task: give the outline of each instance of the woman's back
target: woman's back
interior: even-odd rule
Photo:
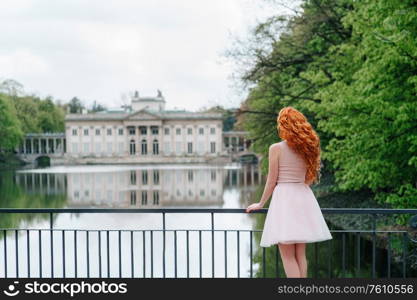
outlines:
[[[305,183],[305,177],[307,169],[304,161],[300,155],[293,150],[288,146],[287,141],[283,140],[283,141],[279,142],[280,151],[279,158],[279,163],[278,168],[279,170],[277,183],[290,182],[296,182]]]

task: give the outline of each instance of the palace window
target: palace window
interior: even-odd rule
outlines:
[[[181,133],[181,128],[176,128],[176,135],[180,135]]]
[[[159,134],[159,130],[158,126],[151,126],[151,131],[152,135],[158,135]]]
[[[165,135],[169,135],[170,133],[170,132],[169,128],[164,128],[164,133]]]
[[[147,191],[142,191],[142,194],[141,192],[142,200],[141,198],[142,205],[147,205]]]
[[[153,175],[153,181],[155,185],[158,185],[159,183],[159,176],[160,178],[159,170],[154,170]]]
[[[215,153],[216,151],[216,143],[214,142],[210,142],[210,151],[211,153]]]
[[[215,127],[211,127],[213,128],[210,128],[210,134],[215,134]]]
[[[124,133],[123,128],[119,128],[118,130],[118,134],[121,135],[125,134]]]
[[[89,132],[89,130],[88,129],[84,129],[83,134],[84,132],[84,136],[88,136]]]
[[[72,131],[72,135],[75,136],[77,135],[77,129],[73,129]]]
[[[190,135],[192,134],[192,128],[187,128],[187,134]]]
[[[140,134],[142,135],[146,135],[147,133],[147,127],[145,126],[139,126]]]
[[[142,183],[143,185],[147,185],[148,183],[148,171],[146,170],[142,170]]]
[[[155,205],[159,205],[159,191],[153,191],[153,204]]]
[[[132,170],[130,173],[130,184],[132,185],[136,185],[136,171]]]
[[[107,135],[110,136],[112,135],[112,130],[113,129],[109,128],[107,130]]]
[[[144,138],[141,142],[141,153],[142,155],[146,155],[147,153],[147,142]]]
[[[159,154],[159,145],[158,140],[155,139],[153,142],[153,154],[155,155]]]
[[[204,128],[199,128],[199,134],[202,135],[204,134]]]
[[[130,143],[130,155],[135,155],[136,153],[136,145],[134,140],[131,140]]]
[[[129,136],[130,135],[135,135],[136,134],[135,131],[135,127],[128,127]]]
[[[193,145],[192,142],[188,142],[187,145],[187,151],[190,155],[193,151],[192,146]]]
[[[136,205],[136,191],[131,191],[130,194],[130,204],[133,205],[131,206]]]

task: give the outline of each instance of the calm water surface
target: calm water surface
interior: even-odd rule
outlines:
[[[258,201],[263,189],[264,178],[260,174],[260,165],[188,165],[92,166],[65,166],[0,172],[0,206],[23,208],[236,208],[245,208],[248,204]],[[163,277],[163,252],[162,215],[153,213],[93,214],[82,213],[78,214],[54,214],[52,237],[49,231],[49,214],[0,214],[0,277],[32,277],[120,277]],[[210,229],[210,214],[166,214],[165,257],[165,277],[172,277],[235,277],[264,276],[268,277],[285,276],[276,247],[265,249],[258,247],[265,216],[261,214],[214,214],[214,237]],[[325,215],[328,224],[333,233],[333,240],[307,246],[307,256],[310,263],[309,276],[320,277],[370,277],[372,269],[372,240],[365,236],[354,233],[342,233],[340,229],[359,230],[370,230],[372,221],[368,216],[340,215]],[[391,255],[387,254],[386,246],[380,246],[388,238],[383,234],[379,234],[375,260],[377,277],[387,277],[388,263],[393,277],[402,277],[402,256],[403,242],[401,234],[392,234],[391,239]],[[335,200],[327,201],[317,189],[316,194],[323,207],[350,207],[351,197],[344,203],[339,195],[334,195]],[[416,247],[409,242],[407,271],[408,277],[416,274]],[[377,228],[383,228],[388,224],[396,225],[397,216],[378,218]],[[259,230],[252,233],[252,240],[249,230]],[[214,271],[212,256],[214,252]]]
[[[223,208],[243,208],[254,201],[253,197],[262,180],[259,165],[247,165],[231,164],[218,166],[210,165],[152,165],[130,166],[64,166],[3,172],[0,176],[1,183],[2,207],[53,208]],[[51,238],[48,215],[18,214],[2,216],[1,228],[18,228],[17,237],[14,231],[7,232],[6,244],[1,234],[0,249],[0,261],[7,257],[7,273],[9,277],[16,275],[16,246],[19,276],[27,277],[29,267],[31,276],[38,276],[42,265],[42,276],[63,277],[65,259],[65,276],[72,277],[76,275],[82,277],[117,276],[130,277],[133,273],[135,277],[162,277],[162,231],[162,214],[133,214],[56,214],[53,220],[54,233],[52,238],[53,252],[51,257]],[[195,277],[202,276],[212,276],[210,214],[166,214],[166,277],[175,276],[175,263],[178,277]],[[227,268],[227,276],[237,276],[238,268],[240,276],[247,277],[249,270],[249,234],[230,232],[226,234],[221,230],[251,229],[255,227],[255,217],[244,214],[216,214],[214,239],[215,247],[215,276],[223,277]],[[0,270],[0,278],[5,276],[4,266]],[[46,229],[40,232],[22,229]],[[225,261],[225,243],[227,248],[227,261]],[[189,244],[187,257],[187,234]],[[76,235],[72,229],[78,229]],[[75,271],[75,256],[77,267]],[[238,267],[238,254],[240,259]]]

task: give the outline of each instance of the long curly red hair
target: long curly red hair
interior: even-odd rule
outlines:
[[[288,146],[301,156],[306,163],[307,170],[305,178],[305,183],[309,184],[318,182],[320,179],[320,169],[321,165],[320,156],[320,139],[316,132],[303,114],[295,108],[289,106],[281,109],[277,118],[277,125],[278,133],[280,138],[287,141]]]

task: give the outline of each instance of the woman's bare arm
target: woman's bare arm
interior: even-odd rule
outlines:
[[[269,166],[268,169],[268,173],[267,178],[262,196],[260,202],[261,205],[264,206],[267,200],[268,200],[272,193],[277,183],[278,177],[278,167],[279,149],[279,145],[277,144],[273,144],[269,147],[268,162]]]
[[[279,148],[278,144],[273,144],[269,147],[268,162],[269,166],[268,169],[268,173],[267,178],[262,196],[259,203],[254,203],[247,207],[246,212],[249,212],[253,210],[261,209],[265,204],[271,195],[277,183],[278,177],[278,166],[279,152]]]

